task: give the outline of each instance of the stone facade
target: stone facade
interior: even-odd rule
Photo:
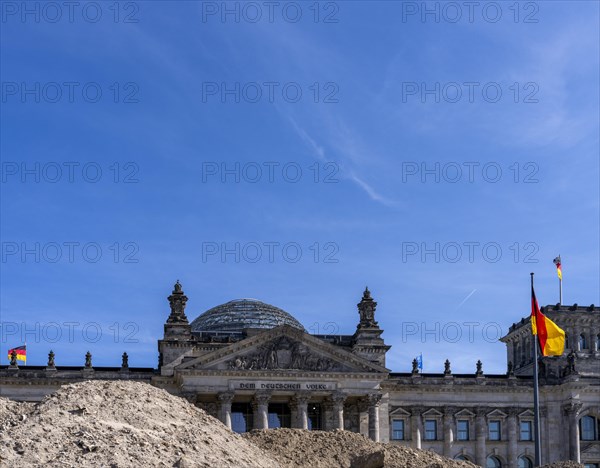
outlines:
[[[414,364],[411,373],[394,373],[385,367],[385,355],[390,348],[381,337],[383,332],[375,318],[376,304],[367,288],[358,305],[359,323],[353,336],[309,335],[294,318],[277,308],[277,319],[284,317],[284,324],[268,328],[248,328],[222,333],[195,329],[188,321],[185,312],[187,298],[178,282],[169,298],[171,310],[164,326],[164,337],[158,341],[159,365],[156,370],[130,367],[125,353],[120,368],[93,368],[91,355],[87,356],[83,367],[56,366],[53,353],[46,367],[0,366],[0,395],[19,400],[36,401],[65,383],[91,379],[133,379],[145,381],[189,400],[236,430],[282,426],[325,430],[342,429],[358,432],[378,441],[433,450],[448,457],[467,459],[484,466],[529,467],[533,461],[532,348],[530,325],[527,319],[511,326],[503,341],[507,347],[507,373],[500,375],[486,375],[480,362],[476,363],[473,374],[453,374],[448,360],[443,374],[421,374]],[[600,307],[546,306],[543,311],[568,333],[568,348],[563,357],[541,359],[540,388],[542,459],[544,463],[568,459],[585,462],[589,467],[600,468]],[[254,323],[260,324],[263,317],[259,309]],[[251,300],[244,300],[244,307],[252,306]],[[236,304],[223,310],[235,310]]]

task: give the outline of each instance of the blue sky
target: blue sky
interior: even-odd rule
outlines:
[[[376,315],[389,345],[387,366],[396,372],[409,371],[412,358],[422,352],[426,372],[441,372],[448,357],[455,372],[473,372],[478,358],[489,372],[505,372],[505,348],[496,338],[529,312],[529,272],[536,272],[536,293],[542,305],[559,302],[553,257],[562,254],[565,304],[600,304],[599,195],[599,2],[497,2],[470,12],[462,2],[284,2],[270,13],[264,2],[227,4],[232,13],[222,16],[221,2],[85,2],[71,12],[43,2],[29,2],[32,13],[21,12],[21,2],[4,2],[1,21],[2,159],[1,363],[6,363],[6,350],[27,340],[29,364],[44,365],[49,349],[55,350],[57,365],[83,365],[85,351],[92,351],[95,365],[119,365],[121,352],[128,351],[131,366],[156,366],[158,340],[169,311],[166,299],[178,278],[189,298],[187,313],[190,320],[213,306],[235,298],[252,297],[279,306],[299,319],[310,332],[352,334],[358,321],[356,305],[366,284],[379,304]]]

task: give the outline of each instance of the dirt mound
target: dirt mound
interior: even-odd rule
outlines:
[[[25,421],[34,408],[34,404],[17,402],[1,397],[0,398],[0,432],[3,432],[16,425],[21,421]]]
[[[300,467],[323,468],[339,467],[344,468],[387,468],[396,467],[419,468],[444,468],[475,467],[472,463],[450,460],[429,451],[416,450],[402,446],[376,443],[362,435],[346,431],[337,430],[330,432],[284,429],[273,429],[269,430],[254,430],[242,436],[251,441],[266,451],[281,464],[282,468],[296,468]]]
[[[148,384],[122,381],[88,381],[64,386],[55,393],[47,397],[22,419],[18,414],[24,414],[22,404],[1,400],[0,405],[0,421],[11,426],[6,430],[0,430],[0,466],[99,467],[197,467],[224,468],[253,467],[274,468],[280,466],[258,448],[230,431],[219,421],[182,399]]]

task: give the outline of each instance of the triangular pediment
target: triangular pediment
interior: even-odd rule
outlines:
[[[467,409],[463,409],[455,413],[455,417],[459,418],[457,417],[471,418],[475,417],[475,413],[472,412]]]
[[[396,407],[388,414],[391,416],[407,416],[407,417],[411,415],[411,413],[405,410],[401,407]]]
[[[441,412],[433,408],[431,408],[423,413],[423,417],[442,417],[443,415]]]
[[[486,415],[489,418],[494,418],[503,419],[507,417],[507,414],[498,409],[496,409]]]
[[[519,418],[533,418],[534,416],[534,412],[528,409],[519,414]]]
[[[388,369],[371,362],[348,351],[312,336],[299,329],[287,325],[283,325],[276,328],[268,330],[204,355],[192,359],[188,359],[176,366],[176,370],[247,371],[294,371],[328,373],[332,372],[389,373]]]

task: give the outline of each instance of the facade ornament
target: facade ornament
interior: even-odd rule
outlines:
[[[174,286],[173,293],[167,298],[170,304],[171,312],[167,320],[167,323],[175,324],[173,323],[182,324],[187,324],[189,323],[184,311],[185,311],[186,304],[188,299],[183,292],[182,287],[178,279]]]
[[[47,368],[54,368],[55,366],[55,354],[51,349],[48,355],[48,357]]]
[[[125,351],[122,356],[122,363],[121,367],[124,369],[129,368],[128,359],[128,355]]]
[[[380,403],[382,398],[382,394],[376,393],[372,393],[367,396],[367,400],[369,404],[369,406],[379,406]]]
[[[343,369],[342,365],[326,357],[314,353],[300,342],[291,340],[287,337],[283,336],[278,339],[266,343],[258,347],[255,351],[245,355],[236,357],[228,361],[227,365],[229,369],[236,370],[274,370],[278,369],[287,370],[332,371],[339,371]]]
[[[565,375],[577,374],[575,363],[576,359],[576,355],[572,349],[569,354],[567,356],[567,365],[565,369]]]
[[[218,399],[221,403],[222,404],[227,404],[232,403],[233,400],[235,396],[235,393],[231,391],[226,391],[228,392],[222,392],[218,394]]]
[[[85,357],[85,367],[87,368],[91,368],[92,366],[92,354],[88,351],[87,350]]]
[[[512,361],[509,361],[507,367],[507,374],[509,377],[513,377],[514,375],[514,365]]]
[[[412,374],[415,375],[419,373],[418,362],[416,358],[414,358],[412,362]]]
[[[368,287],[366,287],[361,300],[357,305],[359,312],[360,321],[359,322],[358,328],[377,328],[378,324],[375,320],[375,313],[377,302],[372,299],[371,294]]]
[[[476,376],[481,377],[479,376],[483,376],[482,364],[481,360],[478,360],[476,364]]]
[[[450,362],[447,358],[444,364],[444,375],[447,376],[451,375],[451,371]]]
[[[13,349],[12,353],[10,355],[10,366],[13,367],[18,367],[17,362],[17,354],[15,350]]]

